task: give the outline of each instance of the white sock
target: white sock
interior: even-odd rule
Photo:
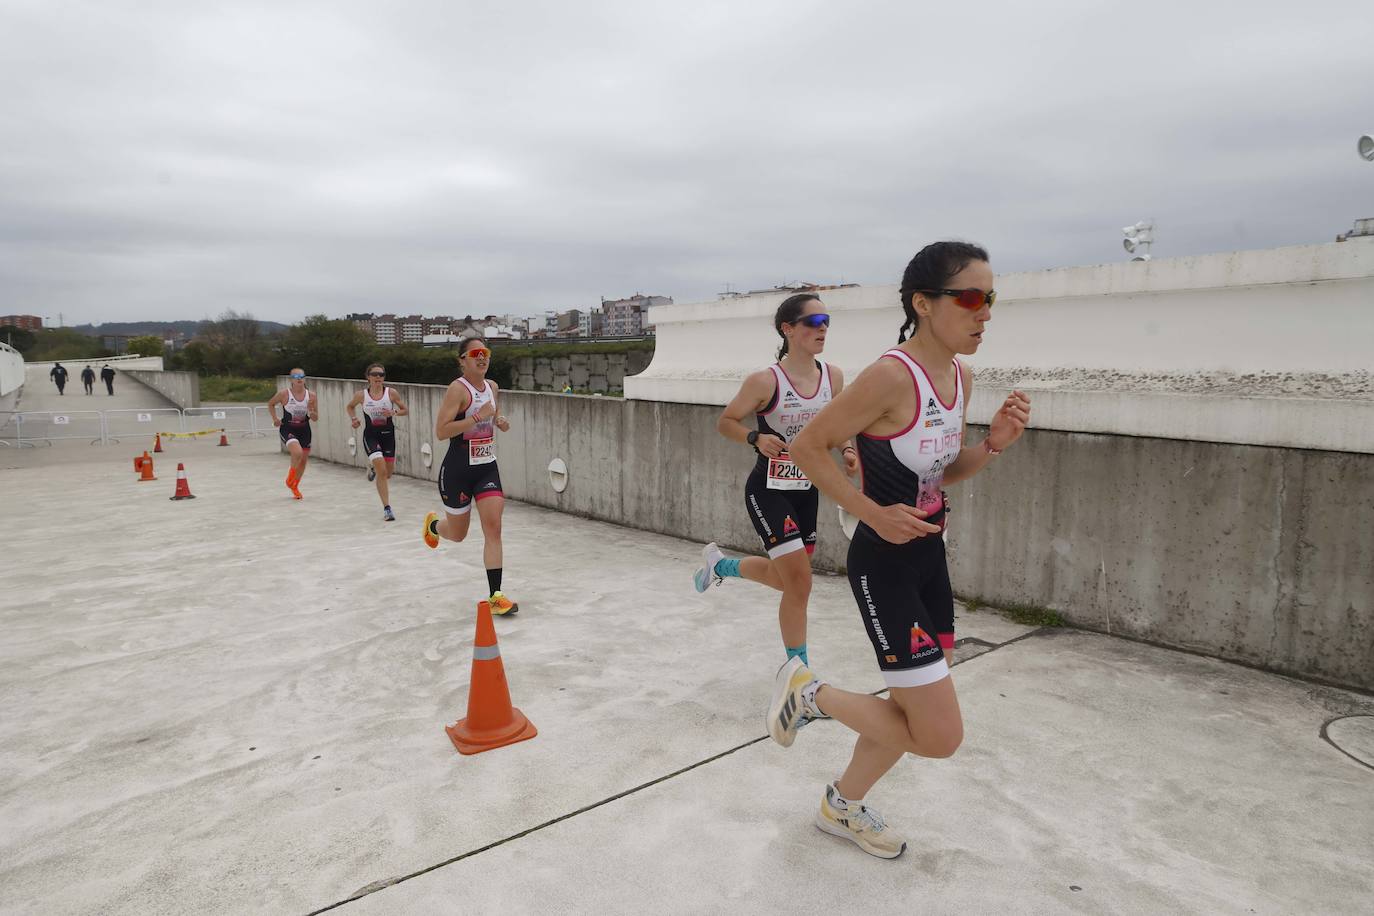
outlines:
[[[817,718],[823,715],[816,703],[816,694],[818,690],[824,683],[818,679],[814,679],[809,684],[802,688],[801,695],[807,711],[813,718]]]
[[[860,808],[862,804],[861,800],[853,800],[844,798],[840,793],[836,783],[832,783],[828,787],[829,802],[832,807],[839,811],[847,811],[851,806]]]

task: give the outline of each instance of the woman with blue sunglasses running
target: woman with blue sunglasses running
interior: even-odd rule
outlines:
[[[781,591],[778,620],[787,657],[807,660],[807,608],[812,582],[810,559],[817,539],[818,491],[790,459],[787,448],[799,432],[843,387],[842,371],[816,358],[823,351],[830,320],[818,295],[804,292],[785,299],[775,313],[774,328],[782,339],[777,362],[748,376],[718,419],[717,430],[728,439],[751,446],[758,457],[745,485],[745,504],[767,556],[727,559],[714,542],[703,547],[703,566],[696,571],[693,584],[700,593],[730,577],[745,578]],[[851,442],[845,442],[841,451],[850,475],[858,469],[858,456]],[[750,429],[741,422],[751,413],[755,415],[757,429]]]

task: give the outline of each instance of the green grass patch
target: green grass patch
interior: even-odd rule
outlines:
[[[1018,604],[1001,606],[990,604],[977,597],[967,596],[955,596],[967,612],[976,612],[982,609],[998,612],[1010,620],[1020,625],[1038,627],[1065,627],[1067,623],[1060,613],[1050,609],[1032,605]]]
[[[1026,626],[1049,627],[1062,627],[1066,625],[1064,618],[1057,612],[1050,609],[1028,605],[1011,605],[1000,609],[1013,622]]]
[[[264,403],[276,393],[275,379],[248,378],[239,376],[221,376],[211,375],[200,378],[200,396],[202,401],[253,402]]]

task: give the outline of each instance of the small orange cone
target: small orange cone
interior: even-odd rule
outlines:
[[[143,455],[134,459],[136,468],[142,472],[138,482],[144,482],[158,480],[154,473],[154,462],[150,455],[145,451]]]
[[[173,496],[168,499],[172,500],[193,499],[194,495],[190,492],[186,474],[184,467],[184,463],[178,463],[176,488]]]
[[[160,433],[155,435],[155,442],[153,452],[156,453],[162,453],[164,450],[161,445],[160,440]]]
[[[475,754],[535,737],[538,731],[519,709],[512,706],[488,601],[480,601],[478,609],[467,713],[467,717],[444,729],[459,752],[465,755]]]
[[[218,444],[219,447],[226,447],[230,445],[227,439],[226,431],[223,429],[221,429],[221,435],[220,440]]]

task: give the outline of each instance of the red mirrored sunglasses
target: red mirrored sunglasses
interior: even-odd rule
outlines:
[[[997,294],[995,290],[986,292],[975,288],[965,289],[929,289],[915,290],[920,293],[946,295],[952,297],[960,307],[970,310],[975,310],[981,307],[985,303],[990,306],[995,303]]]

